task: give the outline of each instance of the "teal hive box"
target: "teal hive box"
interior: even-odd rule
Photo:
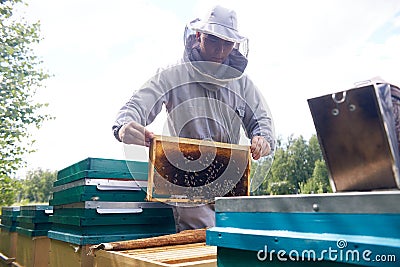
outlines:
[[[96,179],[109,178],[120,179],[141,180],[139,181],[147,180],[148,166],[148,162],[121,160],[97,158],[87,158],[57,172],[57,181],[53,184],[56,186],[72,182],[84,178],[92,178]]]
[[[144,201],[146,197],[147,183],[148,163],[144,162],[120,160],[95,158],[87,158],[59,171],[57,175],[57,179],[54,183],[52,198],[49,204],[54,206],[85,201],[113,201],[117,202]]]
[[[16,219],[18,223],[16,230],[19,234],[25,235],[30,237],[43,236],[47,236],[47,232],[51,227],[51,223],[49,219],[50,216],[53,212],[53,207],[48,205],[30,205],[26,206],[20,206],[20,215],[18,215]]]
[[[2,213],[0,217],[1,218],[1,222],[2,228],[8,231],[15,231],[15,229],[17,225],[17,217],[20,213],[20,207],[18,206],[11,206],[9,207],[2,207]]]
[[[2,212],[1,216],[3,219],[3,216],[12,217],[14,218],[19,215],[20,209],[20,207],[18,206],[3,206],[2,208]]]
[[[349,266],[399,266],[400,254],[400,208],[398,204],[400,200],[400,191],[385,191],[381,192],[344,193],[309,195],[273,196],[222,198],[216,199],[216,226],[207,230],[207,244],[218,247],[218,266]]]
[[[49,203],[54,206],[79,202],[88,201],[116,201],[120,202],[139,201],[145,201],[146,195],[147,181],[142,181],[115,179],[102,179],[85,178],[65,184],[60,185],[53,188],[52,198]]]
[[[154,202],[145,202],[147,186],[148,162],[93,158],[87,158],[59,171],[53,189],[53,196],[49,203],[54,207],[54,213],[51,217],[52,227],[48,234],[50,239],[81,245],[94,244],[113,241],[133,239],[175,233],[175,224],[171,206]]]
[[[101,242],[106,242],[140,238],[175,233],[175,223],[171,206],[162,203],[152,202],[113,202],[88,201],[72,204],[56,206],[54,210],[54,214],[51,218],[52,224],[52,228],[48,235],[50,238],[81,245],[94,244]]]

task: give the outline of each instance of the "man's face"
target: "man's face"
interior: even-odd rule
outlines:
[[[210,34],[201,33],[200,38],[200,54],[202,58],[206,61],[210,61],[218,63],[223,63],[231,52],[234,46],[234,42],[227,41]]]

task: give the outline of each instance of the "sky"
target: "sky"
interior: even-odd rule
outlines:
[[[227,1],[161,0],[136,1],[120,0],[109,1],[101,0],[28,0],[29,6],[18,11],[29,21],[40,21],[42,41],[36,48],[36,53],[44,62],[42,66],[53,75],[37,93],[34,100],[50,104],[46,109],[55,119],[44,123],[40,130],[32,129],[36,152],[26,157],[27,170],[39,168],[53,170],[60,170],[83,159],[90,157],[125,159],[125,146],[115,140],[110,129],[117,113],[135,91],[153,75],[158,68],[177,61],[183,55],[183,34],[186,23],[198,17],[203,18],[207,11],[217,3],[237,11],[239,32],[249,38],[249,62],[246,72],[261,91],[271,110],[277,136],[286,138],[292,134],[296,137],[301,135],[307,139],[316,132],[307,102],[308,99],[353,88],[355,83],[378,76],[390,83],[400,86],[400,74],[398,70],[400,61],[400,0],[324,0]],[[161,114],[149,128],[158,134],[162,133],[165,114]],[[147,148],[135,147],[134,160],[147,161]]]

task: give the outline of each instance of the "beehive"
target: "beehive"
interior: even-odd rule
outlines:
[[[86,178],[97,179],[111,179],[134,180],[141,180],[139,181],[147,180],[147,162],[134,161],[99,158],[92,158],[88,157],[57,172],[57,180],[54,184],[55,187],[61,185],[62,185]]]
[[[26,206],[21,206],[20,214],[17,217],[18,226],[16,227],[16,231],[20,234],[32,237],[39,236],[47,236],[47,232],[51,227],[51,223],[49,219],[51,214],[53,214],[53,207],[48,205],[28,205]]]
[[[54,206],[54,214],[51,219],[53,224],[52,229],[49,233],[49,238],[78,245],[84,245],[110,241],[131,239],[175,232],[175,228],[172,210],[170,206],[161,206],[156,203],[144,203],[146,196],[148,162],[95,158],[86,158],[59,171],[53,189],[53,196],[49,203]]]
[[[116,201],[120,202],[135,201],[143,201],[146,195],[147,179],[147,173],[148,163],[145,162],[97,158],[86,158],[57,172],[57,179],[54,183],[52,198],[49,204],[56,206],[87,201]]]
[[[245,196],[249,194],[250,153],[249,146],[245,146],[208,141],[175,137],[155,136],[152,141],[150,149],[150,157],[147,199],[151,201],[174,202],[209,202],[213,201],[215,197],[228,196]]]
[[[398,266],[398,260],[400,256],[400,232],[398,228],[400,221],[400,208],[397,203],[400,199],[400,191],[382,191],[380,192],[363,192],[297,195],[218,198],[215,205],[216,213],[216,226],[207,230],[206,237],[206,244],[218,247],[218,266],[280,266],[285,267],[324,266]],[[380,262],[376,255],[382,255],[391,261]],[[334,253],[326,253],[329,249]]]
[[[53,211],[53,207],[48,205],[28,205],[20,207],[20,213],[17,217],[18,226],[16,228],[18,235],[17,240],[16,258],[15,262],[16,266],[47,266],[50,242],[49,238],[47,236],[48,230],[50,229],[51,225],[49,218]]]
[[[17,241],[18,235],[16,231],[17,224],[17,217],[20,212],[20,207],[2,207],[2,211],[0,229],[1,229],[0,234],[0,266],[9,266],[9,264],[15,260],[17,247]]]
[[[55,207],[54,214],[51,219],[53,223],[52,230],[47,234],[50,238],[75,244],[80,245],[94,244],[119,240],[135,239],[173,233],[175,232],[175,226],[172,208],[162,203],[136,202],[105,202],[87,201],[84,202],[62,205]]]

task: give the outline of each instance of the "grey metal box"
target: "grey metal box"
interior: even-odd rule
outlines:
[[[390,84],[371,84],[362,87],[310,99],[308,101],[321,147],[328,170],[333,191],[362,191],[380,189],[391,189],[400,187],[399,170],[399,155],[393,115]]]

